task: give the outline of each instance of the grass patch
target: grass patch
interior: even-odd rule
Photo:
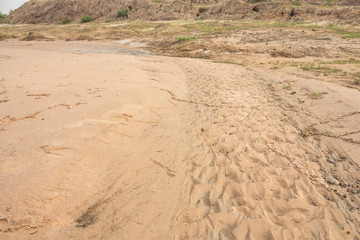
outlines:
[[[349,29],[349,28],[342,27],[333,23],[331,23],[327,25],[324,27],[332,31],[333,33],[341,35],[345,38],[360,38],[360,32],[356,31],[353,31],[353,29]]]
[[[332,6],[334,2],[334,0],[326,0],[328,6]]]
[[[318,99],[323,98],[323,94],[325,93],[322,92],[314,92],[310,94],[310,98],[314,99]]]
[[[360,60],[353,58],[349,58],[351,59],[336,60],[328,62],[321,62],[321,64],[337,64],[341,65],[348,64],[360,64]]]
[[[353,85],[360,85],[360,78],[356,78],[355,80],[354,78]]]
[[[300,69],[301,69],[305,71],[313,71],[324,74],[332,74],[340,72],[342,72],[342,70],[338,68],[329,67],[325,66],[321,66],[321,63],[317,65],[314,64],[316,63],[301,63]]]
[[[335,30],[334,33],[339,34],[344,36],[342,37],[349,38],[360,38],[360,32],[355,32],[343,30]]]
[[[179,36],[181,37],[176,37],[176,40],[179,41],[190,41],[196,39],[201,38],[201,36]]]
[[[62,19],[61,22],[61,24],[69,24],[71,21],[72,20],[66,19]]]
[[[273,82],[270,82],[268,83],[267,84],[268,87],[273,87]]]
[[[360,72],[356,72],[354,73],[351,74],[356,78],[360,78]]]
[[[216,63],[231,64],[238,64],[236,62],[229,60],[215,60],[212,62]]]
[[[94,18],[90,16],[83,16],[81,19],[81,23],[84,23],[94,21]]]
[[[291,88],[291,86],[289,85],[283,85],[283,89],[288,90],[292,89]]]
[[[301,4],[301,1],[297,0],[293,1],[290,3],[294,6],[301,6],[302,2]]]

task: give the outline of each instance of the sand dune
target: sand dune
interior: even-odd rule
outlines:
[[[259,66],[252,68],[236,65],[213,63],[207,60],[174,58],[142,55],[131,49],[122,56],[105,51],[89,52],[89,48],[108,49],[116,43],[72,43],[58,42],[38,43],[1,42],[0,49],[1,86],[7,93],[0,95],[4,101],[0,103],[0,144],[1,148],[0,169],[0,238],[9,239],[358,239],[360,235],[359,206],[359,149],[360,94],[358,90],[338,86],[332,83],[295,75],[291,72],[274,72]],[[309,93],[320,90],[328,92],[325,99],[310,99]],[[284,89],[282,84],[291,84],[291,91]]]

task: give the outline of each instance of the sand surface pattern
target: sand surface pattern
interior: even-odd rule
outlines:
[[[111,43],[24,42],[8,41],[0,44],[0,198],[0,239],[296,239],[358,239],[360,235],[359,200],[360,188],[359,158],[360,150],[360,91],[330,82],[288,71],[276,72],[258,65],[254,67],[212,62],[208,60],[151,56],[133,49],[109,52]],[[318,100],[308,95],[315,91],[323,91],[324,97]],[[88,48],[99,49],[94,52]]]

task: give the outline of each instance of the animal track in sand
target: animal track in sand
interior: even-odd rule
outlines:
[[[166,89],[160,88],[161,91],[164,91],[170,94],[172,99],[179,102],[183,102],[193,104],[198,104],[203,105],[208,107],[219,108],[241,108],[245,106],[227,106],[229,105],[221,106],[220,104],[220,106],[209,104],[205,102],[199,102],[188,100],[180,99],[171,91]]]
[[[0,55],[0,61],[3,61],[13,58],[7,55]]]
[[[72,149],[68,147],[60,147],[48,145],[43,145],[39,147],[41,148],[40,149],[46,153],[48,154],[61,155],[63,154],[57,153],[57,151]]]
[[[3,117],[0,121],[0,132],[5,130],[6,126],[7,127],[14,122],[29,119],[35,119],[37,115],[38,115],[45,111],[45,110],[41,110],[33,113],[20,118],[12,117],[8,115],[8,116]],[[72,109],[72,105],[67,103],[63,103],[59,104],[59,106],[65,106],[67,109]],[[83,102],[81,101],[74,104],[77,106],[84,104],[87,104],[87,102]],[[58,107],[57,105],[54,105],[49,107],[45,109],[48,110]]]
[[[360,130],[356,130],[351,132],[343,133],[345,134],[336,135],[324,132],[321,132],[313,128],[308,128],[307,130],[303,131],[300,132],[300,135],[304,137],[313,136],[322,136],[332,138],[340,139],[347,142],[355,144],[360,144],[360,140],[356,140],[352,138],[348,137],[344,137],[346,136],[358,133],[360,132]]]
[[[44,94],[27,94],[27,96],[34,97],[47,97],[51,95],[52,94],[48,94],[42,93]]]
[[[52,222],[51,221],[50,219],[43,219],[41,222],[33,224],[25,223],[21,221],[17,221],[10,219],[8,219],[9,226],[6,227],[1,230],[4,232],[10,232],[24,230],[30,231],[31,230],[35,230],[44,227]],[[29,234],[34,234],[34,232]]]
[[[34,119],[38,114],[42,113],[42,111],[38,111],[32,114],[26,115],[25,117],[19,118],[12,117],[8,115],[8,116],[3,117],[0,121],[0,131],[4,131],[6,129],[4,128],[8,126],[12,123],[18,121],[29,119]]]
[[[171,176],[169,177],[173,177],[177,176],[175,174],[176,172],[160,162],[153,160],[152,160],[153,162],[162,168],[166,170],[167,175]]]

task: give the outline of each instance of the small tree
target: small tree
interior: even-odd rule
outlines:
[[[6,17],[8,15],[4,14],[3,15],[0,11],[0,19],[2,19]]]
[[[117,12],[117,16],[120,17],[126,17],[127,19],[128,15],[128,9],[121,9]]]
[[[85,16],[81,18],[81,23],[84,23],[94,21],[94,18],[90,16]]]

